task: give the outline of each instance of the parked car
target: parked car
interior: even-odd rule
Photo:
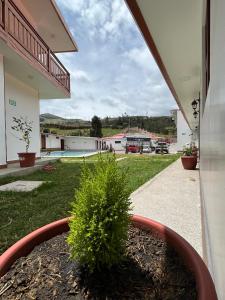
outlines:
[[[128,144],[127,149],[128,154],[129,152],[133,153],[137,153],[140,152],[140,147],[137,145],[129,145]]]
[[[167,143],[165,142],[158,142],[156,146],[155,151],[156,155],[158,153],[167,153],[168,155],[169,151],[169,148]]]
[[[155,151],[156,146],[157,144],[155,140],[151,140],[151,150],[154,151]]]
[[[142,148],[142,152],[145,153],[151,153],[152,151],[151,147],[149,146],[151,145],[143,145]]]

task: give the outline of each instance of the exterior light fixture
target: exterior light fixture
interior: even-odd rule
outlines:
[[[195,111],[193,113],[195,120],[197,117],[198,113],[199,112]]]
[[[192,105],[193,110],[196,110],[197,108],[198,103],[197,100],[193,100],[191,105]]]
[[[200,104],[200,96],[198,99],[194,99],[191,104],[194,111],[193,114],[194,118],[196,119],[199,113],[199,110],[197,110],[198,105],[200,109],[199,102]]]

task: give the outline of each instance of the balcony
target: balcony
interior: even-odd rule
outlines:
[[[12,0],[0,0],[0,37],[2,37],[14,50],[25,58],[28,58],[29,62],[36,66],[40,71],[46,75],[52,80],[56,81],[55,83],[65,90],[67,94],[70,94],[70,74],[43,40],[17,7]]]

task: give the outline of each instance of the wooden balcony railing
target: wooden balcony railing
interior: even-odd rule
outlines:
[[[22,13],[17,7],[12,0],[0,0],[0,27],[21,46],[27,52],[52,76],[65,88],[70,92],[70,74],[43,40]]]

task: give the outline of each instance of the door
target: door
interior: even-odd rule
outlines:
[[[65,150],[64,141],[64,139],[61,139],[61,150]]]
[[[46,136],[45,135],[41,135],[41,149],[46,149]]]

